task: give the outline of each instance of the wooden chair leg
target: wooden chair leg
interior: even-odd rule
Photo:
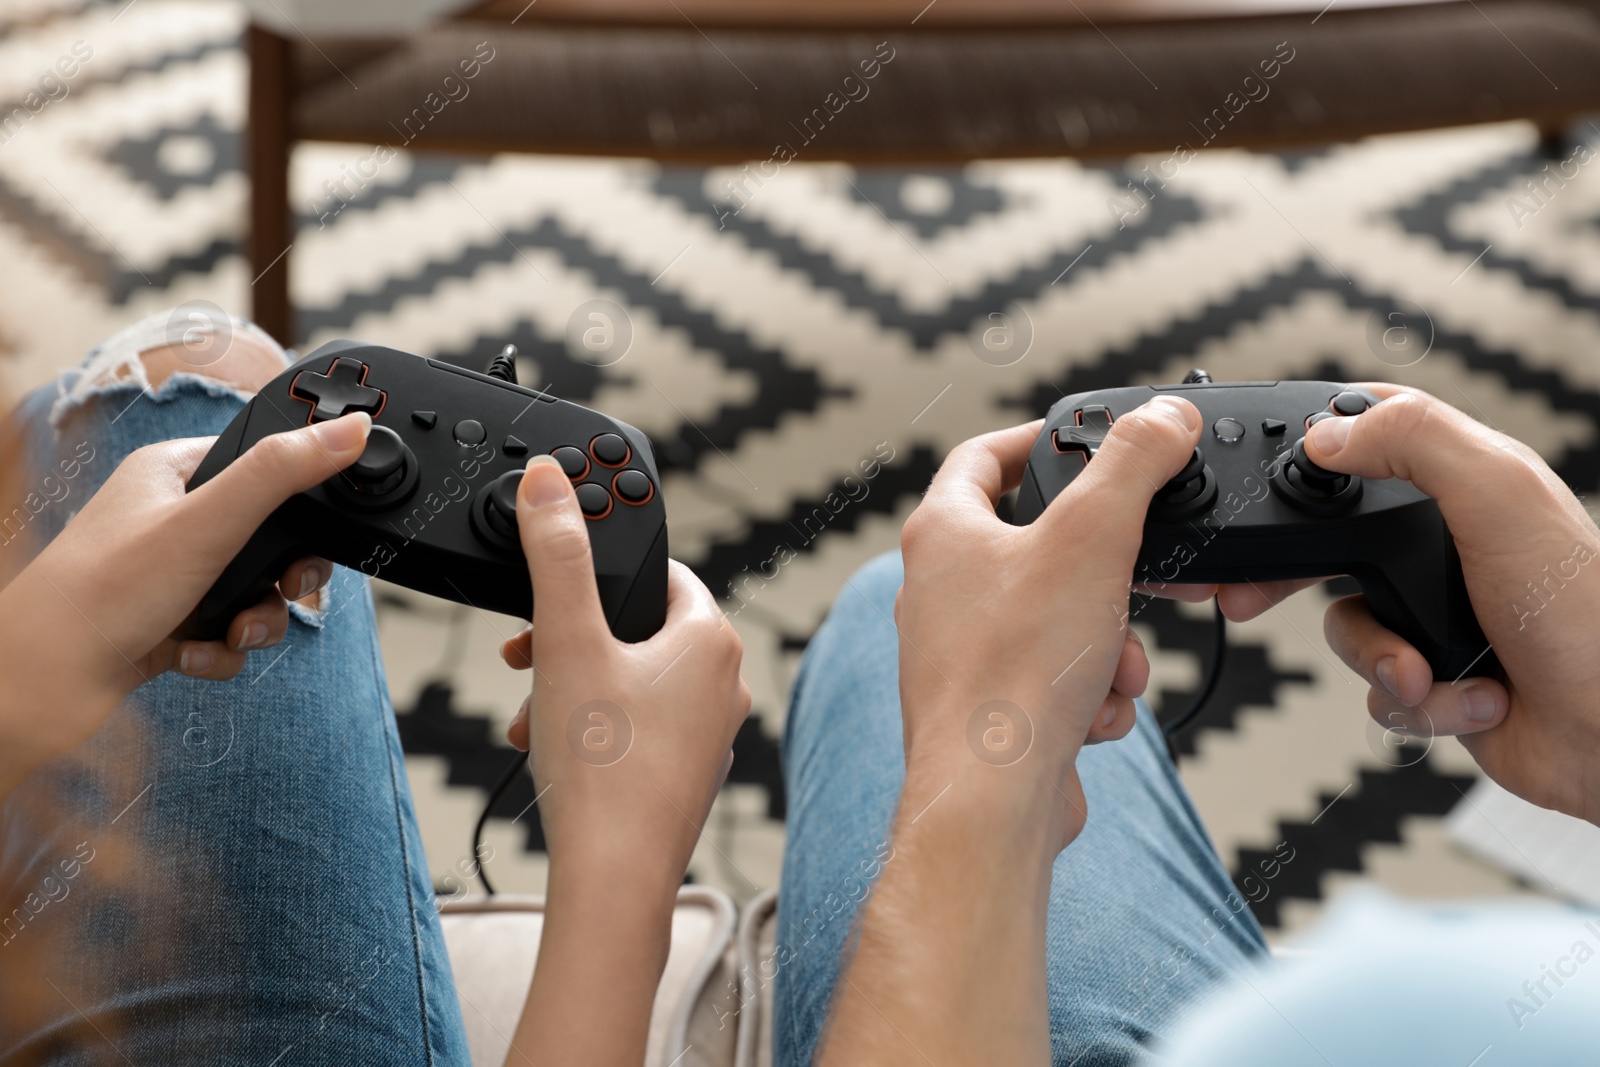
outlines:
[[[1572,124],[1560,121],[1546,121],[1539,124],[1539,150],[1544,159],[1551,161],[1564,161],[1571,155],[1578,141]]]
[[[291,145],[290,114],[291,107],[290,48],[288,40],[256,25],[248,30],[248,52],[250,68],[246,162],[251,183],[248,250],[251,275],[252,313],[255,322],[283,345],[290,346],[295,342],[289,280],[290,247],[293,239],[293,216],[290,208],[288,182]]]

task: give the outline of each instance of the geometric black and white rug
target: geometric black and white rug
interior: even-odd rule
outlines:
[[[1051,160],[920,171],[791,164],[732,213],[724,199],[733,170],[513,155],[481,159],[398,154],[336,203],[327,189],[372,156],[372,146],[306,145],[295,154],[291,187],[301,223],[291,252],[303,349],[346,335],[480,368],[508,341],[522,352],[521,379],[634,423],[656,442],[676,555],[720,595],[742,636],[755,707],[690,875],[746,899],[778,879],[785,807],[776,746],[797,661],[847,574],[890,547],[946,450],[973,434],[1038,416],[1061,394],[1126,383],[1172,381],[1199,365],[1219,379],[1387,379],[1423,387],[1535,447],[1581,495],[1600,483],[1600,177],[1575,162],[1534,193],[1526,184],[1546,167],[1532,128],[1514,124],[1391,137],[1289,156],[1220,150],[1199,156],[1149,200],[1130,197],[1128,167]],[[247,184],[239,163],[245,73],[241,13],[224,4],[145,0],[132,5],[33,0],[0,11],[0,115],[26,102],[54,61],[82,40],[93,56],[27,120],[0,128],[0,342],[8,392],[38,384],[131,319],[194,298],[247,313],[251,275],[240,251]],[[1275,933],[1302,927],[1330,896],[1363,879],[1416,897],[1537,892],[1451,847],[1440,822],[1477,778],[1473,763],[1453,740],[1396,755],[1369,731],[1362,688],[1323,646],[1320,616],[1328,597],[1312,592],[1231,633],[1227,672],[1203,720],[1181,740],[1181,772],[1239,886]],[[472,823],[509,754],[501,738],[526,686],[494,653],[512,623],[385,585],[377,589],[384,651],[430,862],[442,892],[455,888]],[[1153,701],[1179,708],[1197,686],[1212,636],[1206,610],[1158,604],[1140,622],[1154,660]],[[531,891],[543,885],[541,838],[525,782],[506,798],[488,832],[500,886]],[[615,331],[601,357],[574,341],[599,308]],[[973,337],[998,324],[1014,331],[1007,356],[979,358]],[[875,479],[845,483],[863,459],[888,457]],[[795,556],[771,577],[780,546]]]

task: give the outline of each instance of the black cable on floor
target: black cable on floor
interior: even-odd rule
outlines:
[[[1225,665],[1227,643],[1226,620],[1219,603],[1214,601],[1215,642],[1209,669],[1201,690],[1189,708],[1163,726],[1163,733],[1169,738],[1193,720],[1200,712],[1214,694]]]
[[[488,877],[485,864],[481,857],[481,846],[483,831],[494,807],[505,792],[516,779],[527,762],[529,755],[525,752],[519,752],[512,763],[492,789],[473,831],[471,846],[471,854],[476,865],[478,879],[489,897],[495,895],[495,891]]]

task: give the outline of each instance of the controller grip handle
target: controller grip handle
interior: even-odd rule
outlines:
[[[185,638],[199,640],[223,640],[234,617],[255,605],[274,588],[285,567],[305,554],[280,526],[275,514],[257,531],[219,576],[191,614],[182,631]]]
[[[1434,545],[1410,559],[1393,559],[1356,575],[1375,620],[1414,646],[1428,662],[1436,681],[1454,682],[1468,675],[1493,676],[1500,671],[1499,661],[1474,615],[1458,553],[1441,520],[1438,525],[1442,536]]]

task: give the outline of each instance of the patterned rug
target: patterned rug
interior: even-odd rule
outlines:
[[[1547,167],[1531,128],[1506,125],[1380,139],[1296,155],[1208,151],[1165,184],[1142,184],[1141,160],[1114,167],[1065,161],[981,164],[957,170],[864,170],[797,163],[728,202],[737,171],[539,157],[447,158],[400,153],[374,169],[371,146],[307,146],[296,152],[291,185],[301,224],[291,252],[303,347],[347,335],[481,368],[507,341],[520,347],[522,379],[635,423],[657,442],[675,553],[720,594],[743,639],[755,707],[690,875],[746,899],[779,877],[785,804],[776,747],[797,662],[846,575],[889,548],[946,450],[970,435],[1037,416],[1065,392],[1175,380],[1197,365],[1221,379],[1391,379],[1425,388],[1536,447],[1580,493],[1600,482],[1600,179],[1574,159]],[[124,6],[68,0],[12,0],[0,15],[0,255],[0,349],[10,391],[41,383],[98,339],[141,315],[197,298],[247,312],[252,275],[240,252],[247,182],[239,163],[244,84],[240,12],[222,3],[147,0]],[[1241,890],[1276,936],[1305,925],[1333,895],[1362,882],[1417,896],[1503,895],[1534,891],[1450,846],[1440,823],[1477,774],[1455,741],[1393,750],[1367,721],[1363,689],[1324,647],[1319,619],[1328,596],[1310,592],[1231,632],[1228,668],[1202,720],[1180,738],[1181,772]],[[494,649],[515,624],[385,585],[377,590],[384,652],[431,866],[442,894],[460,892],[471,826],[510,754],[501,741],[527,680],[501,666]],[[1199,684],[1213,635],[1207,611],[1162,604],[1139,623],[1153,656],[1152,701],[1182,708]],[[487,829],[500,887],[536,891],[545,874],[532,789],[519,782]],[[581,342],[597,309],[613,332],[600,359]],[[1002,356],[980,343],[993,328],[1011,331]],[[867,458],[883,464],[870,483],[853,478]],[[784,546],[795,556],[772,577],[771,559]]]

